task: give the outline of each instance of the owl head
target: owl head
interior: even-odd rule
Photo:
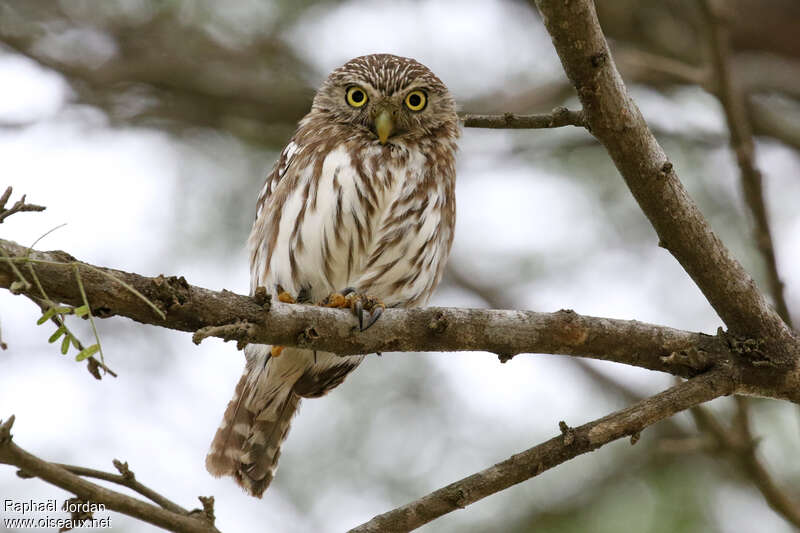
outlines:
[[[443,133],[457,134],[457,117],[455,103],[449,91],[439,78],[426,67],[413,59],[387,54],[373,54],[352,59],[332,72],[315,95],[311,113],[324,113],[329,121],[370,133],[376,141],[384,145],[403,140],[414,140]]]

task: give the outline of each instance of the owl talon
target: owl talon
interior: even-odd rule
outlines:
[[[352,309],[354,313],[358,319],[360,331],[364,331],[363,322],[364,324],[364,311],[363,304],[360,298],[354,301]]]
[[[344,289],[341,293],[336,292],[331,294],[321,301],[318,305],[325,307],[338,308],[349,308],[357,318],[360,331],[366,331],[380,318],[386,306],[378,299],[359,293],[352,286]]]
[[[372,311],[370,315],[369,319],[364,327],[361,327],[361,331],[365,331],[371,327],[380,317],[382,314],[384,309],[383,304],[375,306]],[[360,321],[361,323],[361,316]]]

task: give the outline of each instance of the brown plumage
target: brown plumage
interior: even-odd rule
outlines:
[[[355,58],[331,73],[315,96],[310,112],[304,117],[267,179],[257,201],[257,214],[249,240],[252,291],[263,285],[273,296],[284,290],[301,302],[317,303],[332,293],[348,288],[382,301],[386,306],[405,307],[424,305],[441,278],[453,237],[456,140],[459,134],[455,104],[446,87],[429,69],[412,59],[380,54]],[[231,475],[249,494],[260,497],[273,478],[282,444],[301,399],[321,396],[340,384],[364,356],[339,357],[330,353],[287,348],[276,357],[267,345],[248,345],[245,350],[247,365],[214,439],[205,464],[214,476]]]

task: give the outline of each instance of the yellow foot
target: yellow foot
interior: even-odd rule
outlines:
[[[378,299],[359,293],[350,288],[340,293],[336,292],[331,294],[318,304],[321,306],[336,308],[349,308],[358,319],[360,331],[364,331],[370,328],[380,317],[385,309],[385,304]]]
[[[271,349],[271,358],[275,358],[279,357],[284,349],[284,347],[282,346],[272,346]]]
[[[289,303],[293,304],[298,302],[297,301],[294,296],[293,296],[287,291],[279,284],[276,287],[277,297],[280,302]]]
[[[334,308],[350,308],[350,303],[344,295],[338,292],[334,292],[321,301],[318,305],[320,306]]]
[[[281,302],[286,303],[290,303],[292,304],[297,303],[295,299],[292,295],[285,291],[283,291],[278,294],[278,300]]]

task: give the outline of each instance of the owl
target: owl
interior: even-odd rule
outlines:
[[[387,306],[404,308],[424,305],[439,282],[453,241],[455,216],[455,158],[459,129],[455,103],[446,86],[427,68],[413,59],[384,54],[356,57],[332,72],[316,93],[309,113],[304,117],[267,178],[257,202],[256,216],[249,239],[251,293],[261,286],[280,301],[348,307],[357,315],[361,330],[370,326]],[[212,443],[205,465],[213,476],[231,475],[248,494],[261,497],[275,475],[280,449],[302,398],[320,397],[339,385],[362,362],[363,355],[342,357],[327,352],[251,344],[245,348],[246,367]]]

